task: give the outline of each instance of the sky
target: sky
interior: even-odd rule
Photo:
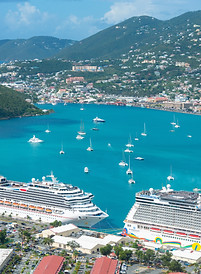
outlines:
[[[119,23],[134,16],[149,15],[161,20],[167,20],[189,11],[194,11],[201,10],[201,0],[29,0],[25,1],[21,0],[0,0],[0,40],[5,39],[27,39],[36,36],[52,36],[63,39],[81,40],[111,26]]]

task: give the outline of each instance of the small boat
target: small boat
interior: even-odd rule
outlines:
[[[174,126],[175,128],[179,128],[180,126],[178,122],[178,119],[177,122]]]
[[[104,122],[105,122],[105,120],[101,118],[97,117],[96,116],[93,120],[93,122],[97,123]]]
[[[128,183],[131,184],[135,184],[135,180],[133,178],[133,174],[130,175],[132,176],[128,181]]]
[[[87,149],[87,151],[93,151],[91,140],[91,137],[90,140],[90,145]]]
[[[126,147],[130,148],[135,146],[132,144],[132,142],[131,135],[128,142],[126,145]]]
[[[139,137],[138,139],[137,134],[136,132],[136,136],[134,140],[137,141],[139,141]]]
[[[81,120],[80,131],[78,131],[78,134],[81,135],[86,135],[86,132],[84,130],[84,124]]]
[[[89,171],[88,167],[84,167],[84,173],[89,173]]]
[[[92,130],[97,131],[100,129],[95,127],[93,128],[92,129]]]
[[[61,147],[60,153],[59,151],[60,154],[64,154],[65,153],[63,149],[63,144]]]
[[[80,108],[81,112],[82,111],[84,110],[83,103]]]
[[[170,123],[174,126],[176,125],[175,118],[175,114],[173,117],[173,122]]]
[[[49,128],[49,124],[48,127],[45,131],[46,133],[50,133],[51,132]]]
[[[135,160],[139,160],[140,161],[144,160],[144,158],[137,156],[139,157],[135,157]]]
[[[170,180],[174,180],[174,177],[172,175],[172,165],[170,168],[170,174],[167,178],[167,180],[172,181]]]
[[[77,140],[81,140],[84,139],[84,136],[82,136],[78,134],[76,137]]]
[[[192,135],[187,135],[188,138],[192,138]]]
[[[33,137],[29,139],[29,141],[27,142],[34,143],[39,143],[44,141],[36,137],[35,136],[34,134]]]
[[[124,152],[129,153],[133,153],[133,150],[131,150],[128,148],[124,150]]]
[[[111,143],[108,143],[108,147],[111,147]]]
[[[146,129],[146,124],[144,122],[144,130],[141,134],[141,136],[147,136]]]
[[[49,213],[53,212],[52,211],[52,210],[47,208],[45,211]]]
[[[124,166],[128,166],[128,164],[126,162],[125,158],[124,151],[122,151],[122,159],[119,163],[119,166],[126,167]]]
[[[129,157],[129,166],[126,172],[127,175],[132,175],[133,173],[130,167],[130,155]]]

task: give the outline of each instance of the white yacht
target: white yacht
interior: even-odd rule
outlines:
[[[93,122],[97,123],[104,122],[105,122],[105,120],[101,118],[97,117],[96,116],[93,120]]]
[[[63,146],[62,144],[61,149],[59,153],[61,154],[65,154],[64,149],[63,151]]]
[[[180,128],[180,126],[178,122],[178,119],[177,122],[174,126],[176,128]]]
[[[90,145],[87,149],[87,151],[93,151],[91,139],[90,137]]]
[[[84,167],[84,173],[89,173],[89,168],[88,167]]]
[[[144,158],[139,156],[134,158],[136,159],[135,160],[141,161],[145,159]]]
[[[29,141],[27,142],[34,143],[40,143],[44,141],[36,137],[35,136],[34,134],[33,137],[29,139]]]
[[[167,180],[172,181],[170,180],[174,180],[174,177],[172,175],[172,165],[170,168],[170,174],[167,178]]]
[[[133,178],[133,174],[132,174],[130,179],[128,181],[129,184],[135,184],[135,180]]]
[[[128,163],[126,163],[124,152],[123,150],[122,153],[122,159],[119,163],[119,166],[126,167],[124,166],[128,166]]]
[[[56,220],[62,222],[63,224],[72,223],[78,226],[87,227],[91,227],[108,216],[108,214],[104,212],[92,202],[94,196],[90,193],[85,192],[79,188],[70,184],[63,183],[58,181],[52,173],[51,175],[42,177],[42,180],[37,180],[33,177],[30,183],[26,183],[13,181],[9,181],[4,177],[0,175],[0,214],[4,213],[7,217],[12,214],[13,218],[27,219],[28,215],[32,221],[46,223],[50,223]]]

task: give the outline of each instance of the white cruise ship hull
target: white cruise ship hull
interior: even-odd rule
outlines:
[[[11,206],[0,205],[0,215],[9,216],[19,219],[26,219],[31,221],[31,220],[35,222],[48,223],[54,222],[55,220],[60,221],[64,224],[72,223],[78,226],[85,227],[91,227],[93,226],[97,223],[106,218],[108,215],[96,217],[97,216],[90,216],[82,215],[79,213],[74,213],[70,211],[63,212],[65,213],[61,215],[60,214],[56,214],[36,211],[27,209],[18,208]]]

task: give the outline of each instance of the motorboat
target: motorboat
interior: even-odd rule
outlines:
[[[144,160],[144,158],[142,157],[137,156],[139,157],[135,157],[135,160],[139,160],[140,161]]]
[[[65,153],[63,149],[63,144],[60,151],[60,154],[64,154]]]
[[[84,167],[84,173],[89,173],[89,171],[88,167]]]
[[[96,116],[93,120],[93,122],[97,123],[104,122],[105,122],[105,120],[101,118],[97,117]]]
[[[172,181],[170,180],[174,180],[174,177],[172,175],[172,165],[170,168],[170,174],[167,178],[167,180]]]
[[[129,184],[135,184],[135,180],[133,178],[133,173],[132,176],[128,181]]]
[[[124,150],[124,152],[129,153],[133,153],[133,150],[131,150],[128,148]]]
[[[33,137],[29,139],[29,141],[27,142],[34,143],[40,143],[44,141],[36,137],[35,136],[34,134]]]

